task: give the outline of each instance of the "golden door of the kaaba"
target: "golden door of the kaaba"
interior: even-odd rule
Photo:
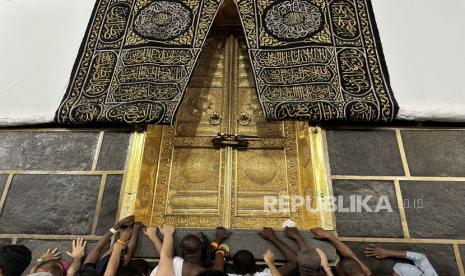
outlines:
[[[135,210],[136,216],[146,224],[155,225],[166,223],[181,227],[196,227],[209,228],[219,226],[254,229],[265,226],[281,227],[283,221],[289,218],[295,221],[301,227],[307,228],[321,225],[321,215],[317,212],[307,212],[304,207],[298,207],[294,212],[290,211],[264,212],[264,196],[312,196],[316,194],[308,133],[308,124],[299,122],[266,122],[257,98],[252,71],[241,29],[233,28],[211,30],[177,115],[176,126],[149,126],[146,131]],[[240,134],[249,143],[246,147],[216,145],[211,141],[220,132],[237,138]]]

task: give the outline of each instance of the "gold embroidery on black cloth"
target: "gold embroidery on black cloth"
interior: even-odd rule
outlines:
[[[359,121],[390,121],[394,119],[398,108],[391,90],[371,5],[370,0],[238,0],[237,2],[249,49],[249,54],[253,66],[258,96],[268,120],[308,120],[314,122],[336,120]]]
[[[131,124],[149,123],[164,124],[174,124],[174,117],[207,34],[222,0],[97,0],[84,40],[71,77],[69,87],[57,113],[58,123],[77,124],[96,122],[105,122]]]

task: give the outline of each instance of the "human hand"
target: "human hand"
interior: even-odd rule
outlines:
[[[62,257],[60,257],[61,251],[60,253],[56,247],[54,250],[49,249],[39,258],[46,262],[54,260],[58,260]]]
[[[364,248],[364,252],[366,256],[370,257],[374,257],[378,259],[383,259],[389,257],[386,249],[379,247],[375,247],[374,245],[370,244],[369,246]]]
[[[162,233],[164,237],[165,236],[173,235],[174,231],[175,231],[175,227],[170,225],[163,225],[163,226],[158,228],[161,233]]]
[[[328,239],[335,238],[335,235],[331,232],[323,229],[319,227],[311,229],[311,230],[314,234],[316,239]]]
[[[135,219],[133,215],[126,217],[117,222],[113,227],[115,230],[119,230],[121,227],[126,226],[132,226],[130,225],[134,224]]]
[[[216,229],[215,238],[215,242],[220,243],[224,242],[224,241],[229,237],[230,233],[226,228],[222,227],[217,227]]]
[[[72,258],[74,259],[77,258],[82,258],[85,254],[85,250],[87,242],[83,238],[79,238],[75,240],[73,240],[72,244],[72,248],[71,252],[67,251],[66,254]]]
[[[150,239],[152,240],[157,238],[157,227],[147,227],[143,229],[144,234]]]
[[[301,237],[300,232],[297,227],[286,227],[284,230],[285,235],[289,238],[295,240]]]
[[[273,229],[268,227],[264,227],[263,229],[259,234],[262,238],[269,241],[274,239],[276,238],[275,231]]]
[[[263,256],[264,262],[268,265],[274,265],[275,257],[275,256],[272,250],[271,249],[267,249],[264,254]]]
[[[132,235],[133,227],[126,227],[122,229],[120,234],[119,239],[120,240],[124,242],[130,239],[131,235]]]

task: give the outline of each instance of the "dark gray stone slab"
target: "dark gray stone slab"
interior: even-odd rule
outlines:
[[[8,180],[8,175],[0,174],[0,198],[4,190],[6,184],[7,178]]]
[[[391,130],[327,130],[327,137],[329,156],[332,175],[380,175],[384,176],[391,175],[404,175],[404,172],[396,137],[395,131]]]
[[[113,132],[105,132],[104,135],[102,146],[100,151],[98,164],[97,169],[100,170],[123,170],[125,166],[126,159],[129,145],[130,133],[128,132],[121,132],[115,131]]]
[[[411,175],[418,176],[465,176],[465,131],[431,130],[402,131],[402,138]]]
[[[337,230],[340,236],[353,237],[402,237],[403,234],[393,182],[389,181],[370,181],[348,180],[333,180],[333,186],[334,194],[337,198],[338,206],[336,213],[336,220]],[[357,197],[359,197],[358,202],[368,199],[369,195],[372,198],[368,200],[367,206],[374,212],[370,212],[364,208],[357,208]],[[385,209],[380,209],[379,212],[375,212],[381,198],[382,206],[391,207],[392,213]],[[341,206],[340,200],[343,199],[344,205]],[[354,202],[351,208],[350,201]],[[348,209],[343,211],[340,207]]]
[[[6,239],[2,238],[1,240],[0,238],[0,246],[2,246],[7,245],[12,243],[12,240],[10,239]]]
[[[89,234],[91,230],[91,226],[94,216],[100,181],[100,176],[40,175],[16,175],[13,179],[0,220],[0,233],[20,233],[43,234]]]
[[[91,168],[98,137],[98,132],[78,131],[46,131],[42,132],[26,131],[2,131],[0,134],[0,169],[9,170],[86,170]]]
[[[99,216],[98,225],[96,232],[97,235],[103,235],[114,225],[116,218],[118,207],[120,193],[123,176],[121,175],[109,175],[106,181],[103,199],[101,208]]]
[[[452,276],[459,275],[458,268],[453,251],[452,245],[434,244],[416,244],[394,243],[363,243],[348,242],[346,243],[363,262],[371,269],[373,275],[380,276],[388,276],[392,275],[392,269],[396,262],[403,262],[408,263],[407,261],[398,259],[390,259],[378,260],[374,258],[368,258],[363,253],[363,248],[371,244],[394,250],[405,250],[417,252],[425,254],[439,275],[448,275]]]
[[[411,237],[420,238],[430,238],[465,239],[465,221],[464,217],[465,211],[465,206],[464,202],[465,194],[465,182],[434,182],[412,181],[401,181],[401,190],[404,201],[405,211]]]
[[[31,264],[26,271],[27,273],[31,269],[37,259],[40,258],[43,253],[48,249],[53,249],[57,248],[61,253],[60,257],[64,260],[68,260],[71,261],[71,259],[67,256],[66,252],[71,250],[72,240],[38,240],[18,239],[17,244],[23,245],[27,247],[31,250],[32,254],[32,260]],[[87,241],[86,252],[89,253],[95,245],[97,241]]]
[[[283,260],[285,259],[281,252],[270,243],[264,240],[258,235],[258,231],[246,230],[237,230],[233,229],[231,235],[225,243],[230,246],[231,254],[243,249],[251,251],[257,259],[262,259],[262,256],[266,249],[272,249],[274,252],[277,260]],[[320,248],[326,253],[330,261],[334,261],[336,258],[336,251],[332,245],[327,242],[314,239],[314,235],[309,231],[301,231],[302,235],[309,245]],[[154,258],[158,257],[158,255],[154,249],[150,241],[146,238],[144,234],[140,235],[137,251],[136,250],[135,257]],[[215,230],[201,230],[197,229],[193,230],[187,229],[177,229],[175,233],[175,239],[176,251],[178,254],[181,252],[178,246],[179,243],[184,236],[188,234],[199,234],[201,231],[207,235],[210,240],[214,239]],[[278,237],[296,251],[298,250],[295,242],[285,237],[283,231],[276,231]]]

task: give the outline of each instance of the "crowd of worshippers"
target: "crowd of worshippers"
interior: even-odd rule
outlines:
[[[0,248],[0,276],[18,276],[22,275],[51,276],[79,275],[84,276],[111,276],[115,275],[132,276],[228,276],[248,275],[252,276],[327,275],[373,275],[369,268],[342,242],[331,232],[319,228],[311,229],[315,239],[325,240],[331,243],[340,255],[340,261],[334,266],[330,266],[328,259],[323,250],[310,246],[296,227],[287,227],[283,230],[288,241],[280,240],[272,228],[265,228],[258,233],[265,241],[279,250],[286,259],[280,266],[275,265],[275,254],[270,248],[261,256],[254,256],[252,252],[242,249],[233,254],[229,252],[228,239],[231,233],[223,227],[216,228],[215,239],[211,241],[204,235],[199,236],[191,234],[184,236],[180,241],[178,248],[180,248],[179,256],[174,255],[175,247],[173,235],[175,231],[174,227],[167,225],[159,227],[145,227],[131,216],[123,219],[115,224],[95,245],[86,258],[86,241],[80,238],[72,241],[71,249],[66,254],[70,260],[65,262],[57,249],[48,249],[38,260],[31,260],[31,252],[25,245],[7,245]],[[437,275],[425,255],[416,252],[388,250],[370,245],[363,250],[367,256],[382,259],[390,257],[408,259],[411,263],[399,263],[394,266],[392,275]],[[133,258],[141,229],[160,256],[157,266],[153,267],[145,260]],[[286,242],[295,242],[299,252],[294,251]],[[264,262],[261,268],[255,261],[262,258]],[[25,270],[31,265],[31,261],[34,263],[30,271]]]

